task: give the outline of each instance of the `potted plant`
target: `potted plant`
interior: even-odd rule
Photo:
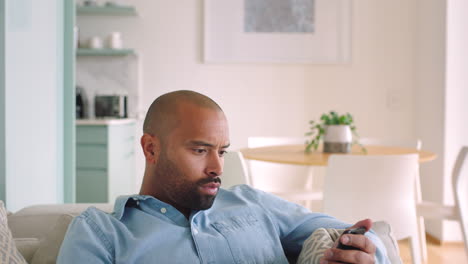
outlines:
[[[354,124],[354,120],[351,114],[347,113],[343,115],[340,115],[334,111],[329,111],[331,112],[322,114],[319,123],[312,120],[309,122],[311,126],[310,131],[306,133],[306,136],[311,136],[312,140],[307,142],[306,152],[310,152],[312,148],[316,150],[319,144],[323,139],[324,144],[323,151],[330,153],[350,153],[351,145],[355,143],[359,144],[358,141],[359,136],[356,131],[356,127]],[[364,148],[361,149],[365,152]]]

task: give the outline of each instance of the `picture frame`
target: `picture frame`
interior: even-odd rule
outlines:
[[[318,64],[332,64],[349,63],[351,55],[351,0],[303,0],[306,1],[313,1],[313,32],[246,32],[246,16],[249,11],[246,7],[249,1],[270,1],[268,0],[204,0],[204,15],[203,58],[205,63],[295,63]],[[276,18],[271,18],[273,22]]]

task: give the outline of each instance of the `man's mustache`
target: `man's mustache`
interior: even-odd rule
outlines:
[[[203,179],[198,182],[201,186],[202,185],[210,183],[220,183],[221,185],[221,181],[222,182],[220,177],[217,177],[213,178]]]

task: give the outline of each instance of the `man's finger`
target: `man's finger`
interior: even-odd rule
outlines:
[[[345,245],[354,247],[359,249],[367,253],[371,254],[375,254],[376,250],[376,247],[371,240],[367,237],[363,235],[357,235],[347,234],[340,237],[340,242]]]
[[[375,262],[373,256],[367,253],[359,250],[342,250],[333,248],[326,251],[323,258],[321,259],[320,263],[325,263],[329,264],[336,263],[348,263],[371,264]]]
[[[363,219],[365,220],[361,220],[354,224],[352,227],[348,228],[349,229],[361,227],[365,227],[367,231],[371,229],[373,223],[372,220],[368,219]]]

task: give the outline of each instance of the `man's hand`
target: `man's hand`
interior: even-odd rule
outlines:
[[[376,247],[370,239],[363,235],[359,235],[347,234],[340,237],[341,243],[345,245],[352,246],[361,250],[342,250],[336,248],[338,241],[336,241],[334,246],[326,251],[320,262],[322,264],[348,263],[357,264],[373,264],[375,260],[374,256],[376,251]],[[348,229],[359,227],[365,227],[367,231],[371,228],[373,222],[369,219],[365,219],[358,222]]]

